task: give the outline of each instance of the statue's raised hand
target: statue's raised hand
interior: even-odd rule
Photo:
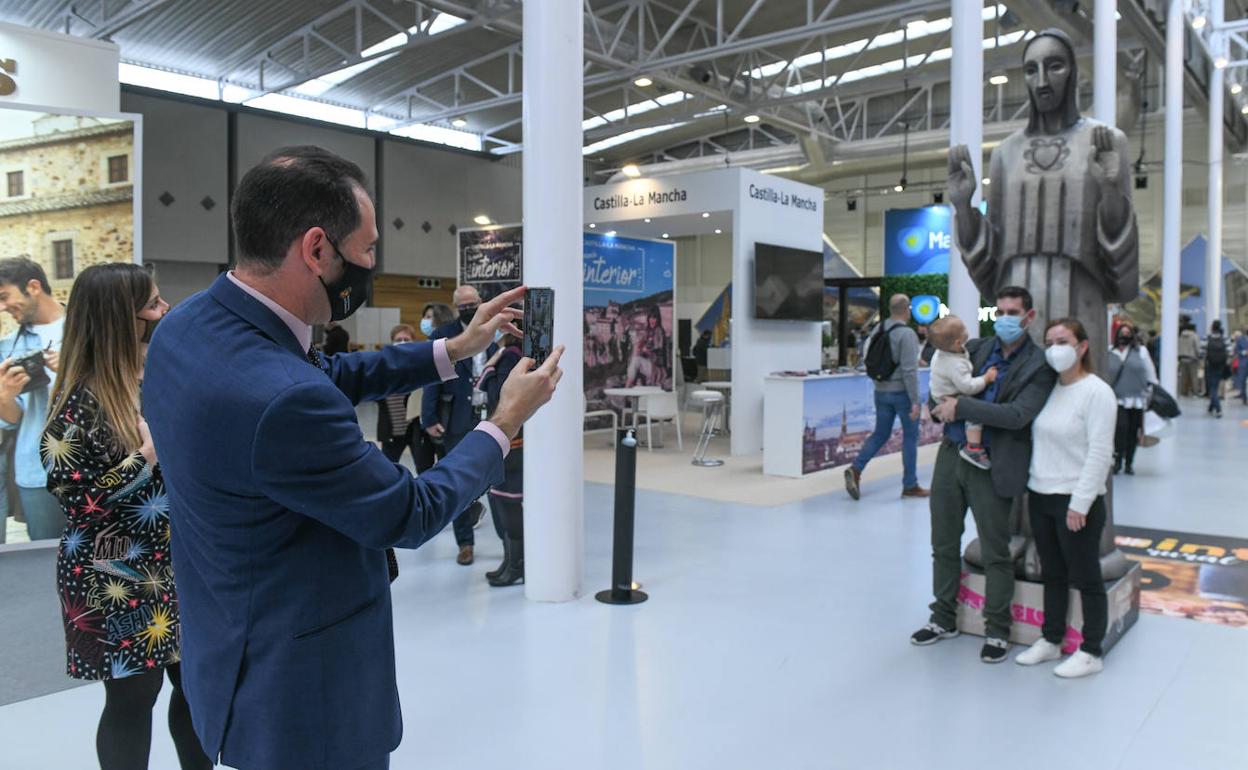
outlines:
[[[1101,188],[1102,197],[1109,191],[1120,192],[1123,181],[1121,177],[1121,156],[1114,146],[1113,130],[1107,126],[1099,126],[1094,129],[1092,140],[1094,149],[1089,158],[1089,172]]]
[[[951,202],[956,208],[963,209],[970,207],[971,201],[977,187],[977,181],[969,150],[966,145],[957,145],[951,149],[949,154],[948,187]]]

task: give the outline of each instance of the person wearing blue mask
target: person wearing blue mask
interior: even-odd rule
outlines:
[[[930,497],[934,597],[929,622],[910,637],[913,644],[923,646],[957,636],[957,599],[962,573],[961,544],[967,507],[974,516],[986,582],[986,599],[983,609],[987,638],[979,656],[986,663],[998,663],[1006,659],[1012,617],[1011,612],[1015,567],[1010,549],[1012,509],[1016,498],[1026,494],[1032,448],[1031,424],[1053,390],[1057,375],[1028,331],[1036,319],[1036,310],[1029,290],[1008,285],[997,292],[994,336],[969,341],[966,346],[977,377],[995,367],[998,378],[977,396],[948,398],[932,408],[932,417],[946,424],[934,471]],[[994,457],[989,471],[960,460],[959,447],[965,442],[965,422],[981,423],[984,443]]]

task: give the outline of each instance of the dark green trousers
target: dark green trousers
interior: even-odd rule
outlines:
[[[957,446],[945,440],[939,450],[932,481],[930,503],[933,558],[933,595],[931,621],[947,629],[956,629],[957,602],[962,570],[961,546],[966,510],[970,508],[974,517],[982,550],[987,584],[984,611],[988,637],[1008,639],[1012,618],[1011,607],[1014,585],[1014,565],[1009,551],[1012,499],[1000,497],[993,490],[990,473],[960,459]]]

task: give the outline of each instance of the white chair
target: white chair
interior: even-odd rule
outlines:
[[[653,450],[652,425],[657,422],[661,428],[663,424],[672,423],[676,429],[678,441],[678,448],[683,452],[683,439],[681,425],[681,419],[676,392],[662,392],[642,397],[641,402],[637,415],[638,419],[644,419],[647,436],[647,448],[649,452]]]
[[[590,411],[588,409],[587,398],[583,397],[583,404],[584,420],[600,417],[609,417],[611,422],[612,445],[614,445],[615,438],[618,434],[619,430],[619,416],[615,411],[610,409]],[[600,432],[606,430],[605,428],[595,428],[593,429],[584,429],[584,433],[595,432]]]

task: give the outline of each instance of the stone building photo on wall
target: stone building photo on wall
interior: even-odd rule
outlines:
[[[15,110],[0,110],[0,257],[27,256],[43,265],[57,299],[65,303],[75,276],[89,265],[110,261],[129,262],[134,260],[135,143],[133,122],[127,120]],[[12,322],[5,316],[6,327]]]

